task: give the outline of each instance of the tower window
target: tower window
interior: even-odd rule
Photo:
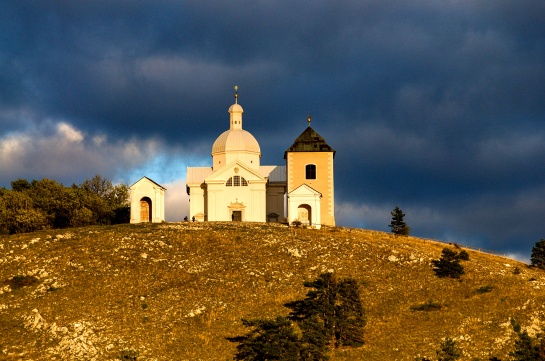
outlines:
[[[305,165],[306,179],[316,179],[316,165],[312,164]]]
[[[237,175],[237,176],[230,177],[226,183],[226,186],[230,187],[231,186],[237,186],[235,187],[242,186],[248,186],[248,184],[245,178],[242,177]]]

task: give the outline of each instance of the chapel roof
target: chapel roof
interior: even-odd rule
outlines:
[[[243,109],[238,102],[238,93],[235,93],[235,103],[227,110],[230,115],[230,128],[222,133],[213,144],[212,149],[212,155],[221,153],[238,152],[248,152],[261,154],[260,147],[254,136],[249,132],[243,129],[242,128],[242,119]],[[235,90],[239,89],[235,86]]]
[[[150,182],[164,190],[166,190],[166,188],[160,185],[151,179],[145,176],[144,176],[130,186],[128,187],[131,188],[137,185],[138,183],[143,182]]]
[[[333,157],[335,154],[335,150],[328,145],[323,137],[318,134],[315,130],[308,126],[299,136],[290,147],[286,150],[284,156],[285,160],[288,152],[333,152]]]
[[[212,155],[217,153],[232,152],[243,151],[260,153],[260,147],[257,141],[253,135],[247,131],[242,129],[229,129],[221,134],[214,143],[212,147]]]

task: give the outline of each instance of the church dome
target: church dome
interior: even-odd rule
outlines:
[[[238,152],[242,151],[260,153],[260,147],[257,141],[251,133],[245,130],[241,129],[229,129],[221,134],[216,140],[213,144],[212,149],[212,155],[219,153],[230,152]]]
[[[237,103],[236,103],[232,105],[231,106],[228,111],[230,113],[235,112],[239,113],[243,113],[243,108]]]
[[[235,104],[232,104],[228,110],[230,117],[230,129],[222,133],[213,144],[212,149],[212,155],[222,153],[226,153],[247,152],[260,154],[260,148],[258,143],[252,134],[242,128],[242,119],[243,109],[236,100]],[[238,100],[236,94],[235,99]]]

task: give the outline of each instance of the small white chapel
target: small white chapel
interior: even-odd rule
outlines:
[[[210,221],[277,222],[291,223],[297,221],[304,225],[315,228],[323,226],[335,226],[334,207],[334,170],[333,163],[335,152],[316,131],[310,127],[311,118],[309,113],[307,127],[284,153],[285,165],[260,165],[261,154],[260,145],[251,133],[243,129],[242,117],[244,110],[238,102],[237,86],[235,89],[235,103],[228,108],[229,118],[229,129],[220,134],[213,144],[211,149],[212,167],[187,167],[186,178],[186,190],[189,197],[189,219],[200,222]],[[131,186],[131,223],[164,221],[164,196],[165,189],[148,178],[144,177]],[[162,211],[154,211],[155,207],[163,207]],[[163,219],[153,215],[160,214]]]

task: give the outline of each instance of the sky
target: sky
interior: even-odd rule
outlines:
[[[11,180],[52,178],[66,185],[78,184],[98,174],[115,182],[131,185],[145,175],[167,188],[166,221],[179,221],[189,212],[185,183],[186,166],[211,166],[211,145],[229,126],[228,108],[233,102],[234,85],[239,88],[239,103],[244,109],[243,125],[259,142],[262,153],[261,165],[284,165],[284,152],[307,126],[307,113],[312,114],[312,126],[335,150],[335,208],[337,225],[387,231],[393,207],[400,206],[413,235],[487,250],[528,261],[533,244],[545,237],[545,20],[544,0],[406,1],[365,0],[315,1],[199,1],[113,0],[29,1],[9,0],[0,2],[0,185],[9,189]]]

